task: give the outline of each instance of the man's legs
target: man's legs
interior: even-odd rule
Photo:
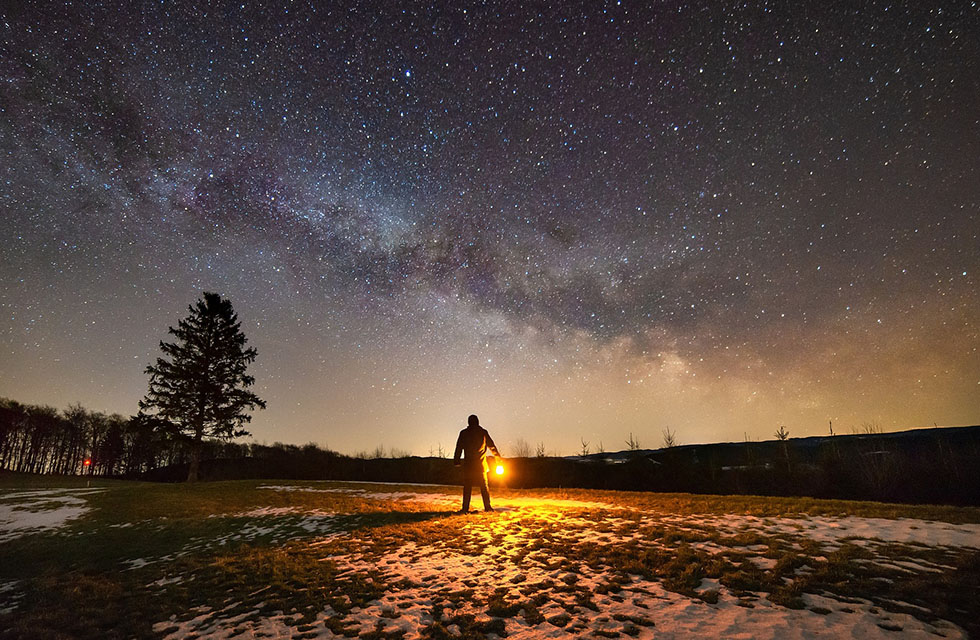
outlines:
[[[488,477],[485,471],[481,475],[480,489],[485,511],[492,511],[488,483]]]
[[[461,511],[465,513],[469,511],[469,508],[471,499],[472,487],[470,483],[470,478],[465,478],[463,488],[463,499]]]

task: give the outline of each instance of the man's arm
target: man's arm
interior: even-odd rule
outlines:
[[[500,453],[488,432],[484,432],[486,433],[486,443],[488,450],[492,451],[495,457],[502,457]]]
[[[461,432],[457,440],[454,456],[454,465],[457,466],[460,464],[460,458],[463,447],[462,440],[464,439]]]

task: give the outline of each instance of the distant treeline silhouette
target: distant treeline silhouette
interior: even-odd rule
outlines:
[[[143,415],[127,417],[88,410],[77,403],[62,411],[49,406],[29,405],[0,397],[0,469],[22,473],[72,475],[86,475],[140,479],[184,480],[191,460],[193,443],[189,439],[176,436],[157,419]],[[236,442],[220,439],[205,439],[200,458],[210,465],[211,472],[207,479],[217,479],[213,470],[216,465],[235,468],[234,477],[292,477],[299,473],[321,477],[337,465],[332,463],[339,459],[364,460],[365,454],[352,459],[313,444],[300,446],[280,443],[270,445]],[[183,477],[174,477],[174,471],[179,469]],[[242,470],[248,467],[253,469],[247,473]]]
[[[145,416],[127,417],[88,410],[76,403],[61,411],[49,406],[27,405],[0,397],[0,469],[27,473],[137,477],[156,468],[187,464],[190,460],[191,444],[188,440],[170,437],[159,428],[159,421]],[[208,441],[205,446],[205,455],[212,459],[250,456],[249,445],[223,441]]]

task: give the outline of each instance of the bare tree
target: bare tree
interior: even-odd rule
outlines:
[[[874,422],[865,422],[862,426],[862,432],[869,435],[874,435],[883,433],[882,427],[878,423]]]
[[[787,466],[787,470],[791,470],[791,466],[787,442],[789,435],[789,431],[782,424],[775,433],[776,438],[781,442],[785,460]]]
[[[597,446],[597,453],[601,453],[599,454],[605,453],[605,448],[601,440],[600,441]]]
[[[672,448],[677,446],[676,433],[672,431],[668,426],[662,430],[664,448]]]
[[[531,456],[531,448],[528,442],[523,438],[517,438],[514,443],[512,449],[514,458],[527,458]]]
[[[584,438],[581,438],[581,456],[586,456],[590,454],[590,449],[589,442],[584,440]]]
[[[639,440],[635,438],[632,432],[629,433],[629,438],[626,442],[629,451],[636,451],[640,449],[640,444]]]
[[[539,442],[536,446],[535,451],[535,457],[542,458],[546,456],[545,446],[543,442]]]

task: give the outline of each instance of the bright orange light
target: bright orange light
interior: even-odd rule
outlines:
[[[87,467],[91,465],[91,459],[87,458],[83,460],[83,466],[85,466]]]
[[[495,469],[496,474],[501,475],[503,475],[504,471],[504,469],[503,465],[498,464]]]

